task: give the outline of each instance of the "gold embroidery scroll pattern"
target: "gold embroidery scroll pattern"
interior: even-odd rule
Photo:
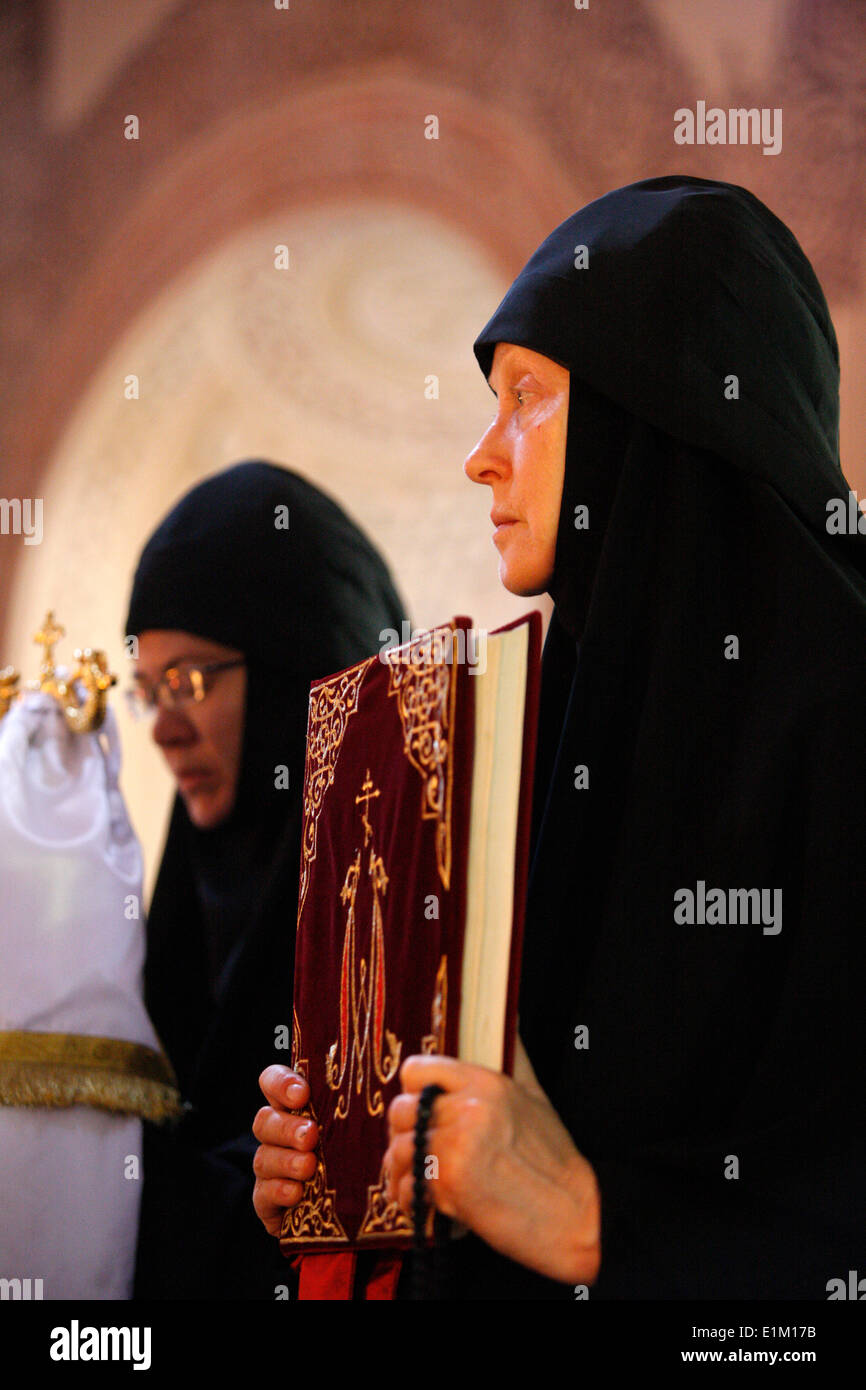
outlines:
[[[287,1209],[284,1215],[280,1234],[283,1241],[300,1242],[317,1242],[348,1241],[348,1236],[336,1212],[336,1190],[328,1189],[324,1160],[319,1155],[315,1174],[305,1185],[301,1201],[295,1206]]]
[[[349,718],[357,710],[360,687],[374,656],[361,665],[326,682],[311,692],[309,713],[303,813],[302,858],[298,908],[298,923],[301,917],[316,851],[317,824],[327,789],[333,784],[336,765]]]
[[[413,1225],[396,1201],[388,1201],[385,1193],[386,1179],[383,1165],[378,1183],[368,1186],[366,1211],[358,1231],[358,1238],[365,1237],[388,1236],[396,1234],[413,1234]],[[431,1009],[431,1032],[423,1037],[421,1043],[421,1053],[444,1053],[447,1012],[447,955],[442,955],[437,973]]]
[[[450,627],[441,627],[425,633],[413,642],[385,652],[390,668],[389,695],[396,695],[404,738],[404,752],[423,779],[422,818],[437,820],[436,841],[437,865],[441,881],[447,890],[450,886],[451,856],[451,809],[453,768],[450,753],[450,741],[454,723],[454,703],[456,683],[453,677],[453,660],[444,660],[443,651],[453,658],[454,630]]]
[[[396,1234],[412,1235],[413,1229],[412,1222],[395,1200],[389,1201],[385,1194],[386,1179],[383,1167],[378,1183],[368,1186],[366,1211],[358,1231],[357,1238],[387,1237]]]
[[[297,1010],[293,1007],[292,1050],[292,1069],[308,1080],[308,1060],[301,1057],[302,1046],[300,1026],[297,1014]]]
[[[373,1089],[373,1075],[384,1087],[393,1079],[399,1066],[402,1044],[384,1025],[386,995],[384,931],[381,901],[387,890],[388,878],[382,858],[376,852],[368,810],[369,803],[381,794],[373,785],[368,768],[357,804],[363,804],[364,851],[370,844],[367,871],[373,893],[370,958],[357,960],[356,897],[362,870],[362,850],[358,848],[353,862],[348,868],[340,896],[347,913],[341,967],[339,1037],[328,1050],[325,1062],[326,1079],[331,1089],[340,1092],[334,1118],[343,1119],[348,1116],[353,1084],[356,1095],[364,1094],[367,1113],[374,1117],[384,1113],[384,1101],[381,1089]]]
[[[349,1241],[346,1232],[336,1213],[336,1191],[327,1187],[327,1175],[320,1145],[318,1147],[316,1173],[305,1183],[301,1201],[284,1212],[279,1239],[286,1242]],[[293,1070],[308,1079],[309,1071],[308,1059],[301,1057],[301,1036],[297,1013],[293,1013]],[[310,1102],[300,1113],[316,1119],[313,1107]]]

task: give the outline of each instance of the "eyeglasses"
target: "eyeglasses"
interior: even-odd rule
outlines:
[[[140,684],[125,690],[124,694],[132,716],[138,720],[146,720],[154,714],[157,708],[176,709],[190,701],[198,703],[204,700],[212,684],[210,678],[220,672],[245,665],[245,658],[241,657],[221,661],[199,664],[184,662],[165,669],[154,686]]]

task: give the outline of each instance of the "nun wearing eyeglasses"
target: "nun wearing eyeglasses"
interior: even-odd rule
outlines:
[[[178,786],[148,920],[145,986],[147,1007],[176,1072],[187,1111],[171,1134],[147,1128],[135,1296],[161,1299],[274,1298],[289,1279],[289,1269],[259,1225],[252,1207],[252,1117],[260,1102],[258,1075],[267,1064],[286,1060],[285,1039],[291,1036],[292,979],[308,690],[311,680],[348,666],[378,650],[381,630],[399,626],[406,614],[381,556],[336,503],[295,473],[265,462],[245,462],[207,478],[181,498],[146,544],[135,574],[125,632],[139,638],[132,706],[152,722],[152,736]]]

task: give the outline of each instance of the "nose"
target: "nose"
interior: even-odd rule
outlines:
[[[153,741],[161,747],[187,744],[194,741],[196,736],[194,727],[181,710],[159,706],[156,713],[152,730]]]
[[[464,471],[470,480],[477,483],[491,485],[508,471],[510,464],[504,450],[500,421],[498,413],[464,462]]]

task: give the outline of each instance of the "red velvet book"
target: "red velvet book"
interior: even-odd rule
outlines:
[[[536,612],[492,633],[478,633],[461,617],[312,685],[309,711],[295,973],[293,1067],[310,1081],[312,1114],[320,1127],[317,1170],[299,1203],[285,1213],[280,1242],[284,1253],[402,1249],[411,1244],[411,1222],[384,1193],[382,1162],[387,1145],[387,1106],[400,1089],[399,1064],[412,1053],[441,1053],[510,1072],[513,1063],[539,690],[541,617]]]

